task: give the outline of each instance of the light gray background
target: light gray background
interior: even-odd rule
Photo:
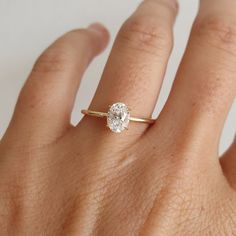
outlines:
[[[45,47],[46,47],[59,36],[69,30],[80,27],[84,27],[93,22],[99,21],[105,24],[111,32],[113,42],[114,37],[123,21],[132,13],[140,1],[136,0],[53,0],[42,0],[38,1],[26,0],[0,0],[0,104],[0,137],[3,135],[12,114],[19,91],[28,75],[35,60]],[[167,97],[178,65],[184,50],[188,37],[190,28],[196,13],[198,4],[198,0],[180,0],[180,13],[175,26],[175,47],[169,65],[161,95],[156,108],[155,115],[157,115],[164,103]],[[110,42],[110,47],[98,58],[94,61],[85,75],[76,102],[71,122],[76,123],[81,118],[80,109],[87,107],[90,101],[99,80],[111,46]],[[235,104],[227,120],[222,137],[220,151],[223,152],[232,140],[235,132],[236,104]]]

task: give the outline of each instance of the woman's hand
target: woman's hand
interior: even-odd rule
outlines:
[[[128,131],[117,134],[112,133],[105,125],[105,120],[87,116],[75,127],[69,123],[74,100],[83,74],[91,59],[103,50],[108,40],[108,32],[101,26],[96,24],[86,29],[75,30],[61,37],[44,52],[37,61],[21,93],[10,125],[0,144],[0,227],[1,235],[87,235],[119,236],[134,235],[160,236],[195,235],[236,235],[236,143],[219,161],[218,154],[218,147],[220,136],[225,119],[236,94],[236,0],[201,0],[199,13],[193,27],[188,46],[167,102],[155,124],[151,125],[131,123]],[[107,111],[109,105],[119,101],[128,104],[134,116],[148,117],[152,114],[161,86],[173,42],[172,30],[177,11],[177,3],[173,0],[145,0],[137,10],[123,25],[116,40],[97,91],[89,109],[100,111]]]

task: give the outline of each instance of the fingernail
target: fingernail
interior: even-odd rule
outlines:
[[[92,23],[92,24],[88,26],[88,30],[89,29],[101,34],[105,34],[103,33],[106,32],[106,29],[102,24],[98,23]]]
[[[173,6],[177,11],[179,7],[179,4],[177,0],[172,0],[170,1]]]

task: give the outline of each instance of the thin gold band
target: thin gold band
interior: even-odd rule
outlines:
[[[108,113],[95,111],[89,110],[81,110],[81,113],[85,115],[92,116],[96,117],[103,118],[108,116]],[[144,123],[153,124],[155,121],[155,119],[148,118],[144,118],[130,117],[129,120],[135,122]]]

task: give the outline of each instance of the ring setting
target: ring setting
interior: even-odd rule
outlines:
[[[85,115],[87,115],[102,118],[106,118],[107,120],[107,126],[112,132],[116,133],[120,133],[125,130],[128,130],[129,123],[130,121],[151,124],[155,122],[155,120],[150,118],[143,118],[131,117],[130,112],[130,110],[128,106],[121,102],[117,102],[110,106],[109,107],[108,113],[89,110],[81,110],[81,112]]]
[[[112,131],[116,133],[119,133],[123,131],[128,129],[129,122],[130,116],[130,111],[128,107],[123,103],[114,103],[110,108],[108,112],[107,119],[107,125],[110,129]]]

